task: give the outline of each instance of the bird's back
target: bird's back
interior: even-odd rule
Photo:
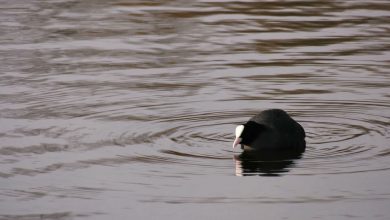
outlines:
[[[272,109],[268,110],[265,110],[254,116],[249,120],[258,124],[264,125],[266,129],[260,132],[258,137],[254,141],[251,145],[251,148],[256,150],[269,149],[281,149],[298,151],[303,152],[306,146],[305,140],[305,132],[302,126],[288,115],[286,112],[280,109]]]

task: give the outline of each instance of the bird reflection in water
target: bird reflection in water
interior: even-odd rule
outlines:
[[[238,155],[234,155],[235,167],[235,172],[236,176],[280,176],[284,173],[289,172],[292,167],[294,167],[296,160],[300,159],[302,154],[300,153],[285,151],[287,152],[271,152],[245,151]]]

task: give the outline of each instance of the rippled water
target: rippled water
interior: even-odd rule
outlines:
[[[388,219],[390,200],[390,1],[272,1],[199,1],[161,0],[156,1],[116,0],[109,1],[89,0],[80,1],[64,0],[6,0],[0,3],[0,219],[236,219],[240,217],[251,219]],[[240,151],[231,151],[234,127],[260,111],[269,108],[282,108],[289,112],[306,129],[308,146],[305,153],[298,157],[249,160],[239,160]]]

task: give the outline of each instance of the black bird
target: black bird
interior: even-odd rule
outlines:
[[[236,138],[233,144],[233,148],[240,144],[244,151],[260,151],[271,152],[288,151],[298,153],[303,153],[306,147],[305,136],[305,132],[302,126],[288,115],[284,110],[278,109],[270,109],[261,112],[248,120],[250,121],[236,127]]]

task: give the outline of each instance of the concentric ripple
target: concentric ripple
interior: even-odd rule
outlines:
[[[356,112],[357,103],[342,101],[334,101],[312,102],[301,100],[306,106],[307,110],[293,109],[289,112],[304,126],[307,136],[307,151],[300,157],[285,158],[268,161],[263,158],[259,161],[249,161],[258,168],[262,166],[269,166],[271,162],[277,166],[272,171],[268,170],[266,172],[287,174],[310,175],[333,173],[351,173],[390,169],[390,164],[385,160],[388,154],[387,141],[390,137],[387,129],[389,125],[389,118],[377,115],[375,111],[370,112],[370,107],[363,106],[359,108],[367,108],[364,113]],[[258,112],[254,110],[247,111],[208,112],[193,114],[179,114],[154,120],[152,125],[146,127],[162,128],[151,133],[135,134],[131,136],[126,135],[120,139],[150,142],[156,149],[156,153],[160,152],[162,157],[167,161],[216,169],[226,170],[230,165],[239,170],[241,161],[235,159],[231,156],[240,154],[231,150],[231,143],[233,139],[233,132],[235,125],[245,122],[250,116]],[[253,169],[245,171],[249,175],[261,174],[261,169]],[[278,162],[286,165],[278,167]]]
[[[162,1],[121,0],[103,1],[89,0],[77,1],[69,0],[51,1],[2,1],[0,19],[0,219],[58,218],[63,219],[149,219],[166,216],[172,219],[202,218],[229,219],[261,215],[266,219],[325,219],[330,217],[344,220],[354,216],[360,219],[388,219],[390,154],[390,80],[389,69],[390,9],[388,0],[362,1],[269,0],[265,1],[207,0],[182,1],[178,0]],[[231,148],[235,127],[260,111],[270,108],[284,109],[303,126],[306,132],[307,149],[302,155],[249,155]],[[263,177],[238,178],[234,175]],[[194,204],[175,206],[171,203]],[[202,212],[209,216],[197,216]]]

